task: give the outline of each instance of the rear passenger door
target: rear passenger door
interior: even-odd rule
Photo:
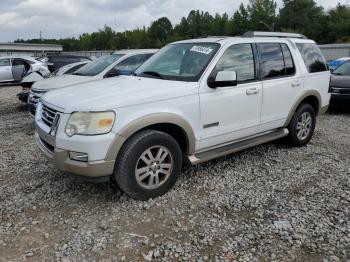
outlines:
[[[296,68],[292,54],[289,47],[286,43],[266,43],[257,43],[260,60],[259,66],[260,68],[260,79],[262,80],[263,90],[263,98],[261,114],[261,122],[260,131],[265,131],[277,128],[282,127],[288,116],[289,112],[293,105],[298,94],[303,89],[303,84],[297,75]]]

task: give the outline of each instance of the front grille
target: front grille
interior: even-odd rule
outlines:
[[[48,150],[53,153],[54,151],[54,146],[51,145],[45,141],[40,137],[39,137],[41,144]]]
[[[45,92],[46,91],[41,91],[31,90],[30,97],[29,95],[29,100],[28,102],[33,105],[34,105],[35,109],[36,108],[40,98],[42,97]]]
[[[56,115],[60,112],[47,106],[43,104],[42,103],[41,117],[42,121],[51,128],[56,117]]]

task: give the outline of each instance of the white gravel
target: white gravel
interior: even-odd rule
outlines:
[[[305,148],[288,148],[276,143],[264,145],[192,168],[182,176],[174,189],[162,197],[145,202],[135,201],[117,193],[107,184],[94,184],[76,181],[70,176],[58,171],[42,157],[35,144],[33,121],[15,95],[21,89],[17,87],[0,87],[0,261],[82,261],[143,261],[147,260],[178,261],[341,261],[350,260],[350,110],[319,116],[315,135],[311,143]]]

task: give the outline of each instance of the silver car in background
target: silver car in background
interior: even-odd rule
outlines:
[[[0,82],[20,82],[23,78],[28,72],[37,72],[44,77],[48,76],[51,73],[48,69],[47,64],[36,59],[32,57],[24,56],[4,56],[0,58]]]

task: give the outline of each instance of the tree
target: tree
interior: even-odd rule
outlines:
[[[249,15],[248,11],[242,3],[239,8],[234,14],[232,19],[233,29],[233,33],[236,35],[240,35],[250,30],[251,30],[250,22],[249,19]]]
[[[274,27],[276,16],[276,11],[277,5],[275,1],[273,0],[250,0],[250,5],[248,5],[247,9],[249,16],[250,27],[254,30],[269,31],[274,31]]]
[[[173,27],[169,19],[165,17],[162,17],[152,23],[149,29],[148,28],[148,33],[150,38],[155,40],[156,43],[158,39],[158,44],[155,46],[159,47],[162,45],[166,44],[168,39],[172,33]]]
[[[345,5],[338,4],[337,7],[329,11],[329,18],[328,23],[329,31],[328,29],[329,35],[329,41],[332,42],[343,42],[345,41],[350,42],[350,7]]]
[[[310,38],[323,43],[327,34],[327,17],[322,7],[317,5],[314,0],[283,0],[284,5],[282,9],[280,9],[280,13],[278,27],[283,31],[289,31],[302,33]]]

